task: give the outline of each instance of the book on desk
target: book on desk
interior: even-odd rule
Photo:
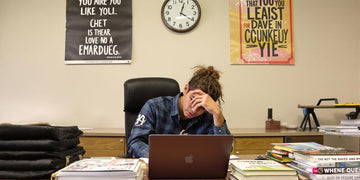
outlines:
[[[267,150],[266,153],[266,157],[275,161],[283,163],[287,163],[293,161],[294,159],[294,151],[299,150],[316,150],[331,149],[335,149],[335,148],[328,146],[327,146],[313,142],[299,142],[297,143],[272,143],[273,146],[271,150]]]
[[[297,170],[299,174],[306,177],[314,180],[321,179],[360,179],[360,156],[359,152],[355,152],[351,151],[341,148],[325,150],[313,150],[293,151],[295,160],[286,165]]]
[[[300,159],[306,161],[314,162],[331,161],[335,162],[350,161],[360,161],[360,156],[359,152],[347,151],[349,150],[341,149],[336,149],[334,150],[319,150],[299,151],[294,151],[294,155],[295,159],[299,160]]]
[[[142,164],[139,159],[122,159],[114,158],[105,157],[101,158],[91,158],[83,159],[79,161],[75,162],[55,173],[53,175],[51,179],[54,180],[96,180],[94,179],[101,180],[116,180],[114,179],[121,180],[141,180],[143,177],[143,171]]]
[[[284,165],[271,160],[230,160],[231,173],[230,174],[230,179],[237,180],[264,180],[262,179],[270,180],[274,179],[275,180],[298,180],[297,172],[295,170]]]

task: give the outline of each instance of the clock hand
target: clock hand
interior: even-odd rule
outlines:
[[[182,13],[179,14],[182,15],[186,17],[192,21],[194,21],[194,18],[190,18],[190,17]]]
[[[183,3],[182,10],[181,8],[180,15],[184,12],[183,11],[185,3]]]

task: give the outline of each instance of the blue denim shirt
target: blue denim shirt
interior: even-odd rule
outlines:
[[[201,115],[188,120],[187,128],[183,129],[180,123],[180,118],[178,108],[178,103],[179,97],[184,94],[180,93],[178,95],[173,97],[169,96],[163,97],[159,97],[148,100],[142,108],[134,125],[130,136],[128,140],[127,145],[128,154],[134,157],[148,157],[148,153],[149,149],[148,144],[148,136],[151,134],[231,134],[227,126],[225,121],[223,125],[219,127],[215,127],[213,120],[213,115],[206,111]]]

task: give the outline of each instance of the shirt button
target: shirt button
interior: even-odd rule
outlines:
[[[219,129],[218,132],[221,133],[222,131],[223,130]]]

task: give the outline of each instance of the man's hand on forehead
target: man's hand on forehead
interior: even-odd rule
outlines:
[[[191,93],[190,96],[192,98],[193,98],[198,95],[202,95],[206,94],[206,93],[199,89],[197,89],[189,92]]]
[[[202,108],[204,109],[214,116],[214,122],[215,126],[221,126],[224,122],[224,120],[222,116],[222,112],[220,108],[217,104],[211,97],[211,96],[207,94],[201,90],[199,89],[197,89],[189,92],[192,94],[190,94],[191,104],[194,111],[199,110],[197,109]]]

